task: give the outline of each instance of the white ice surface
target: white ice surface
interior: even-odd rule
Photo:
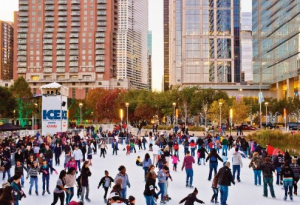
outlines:
[[[138,154],[143,161],[145,153],[149,151],[138,151],[127,156],[123,150],[121,145],[117,156],[112,154],[112,150],[110,146],[105,159],[103,158],[99,158],[99,151],[97,155],[93,155],[93,166],[90,167],[92,174],[89,181],[90,185],[90,203],[86,202],[85,204],[96,205],[105,205],[103,198],[104,192],[103,188],[97,189],[99,181],[104,175],[104,170],[108,170],[114,179],[118,171],[118,167],[125,164],[131,185],[127,192],[127,197],[132,194],[136,199],[136,205],[145,205],[145,201],[143,195],[144,187],[145,185],[143,175],[144,172],[142,168],[135,165],[135,161]],[[263,186],[254,186],[253,171],[248,168],[249,159],[243,159],[244,166],[241,170],[241,182],[229,188],[229,197],[227,203],[230,205],[256,204],[261,205],[277,205],[285,203],[291,203],[288,198],[287,202],[283,202],[284,192],[280,186],[274,185],[276,199],[272,199],[269,192],[269,197],[265,198],[262,196],[263,192]],[[166,204],[173,205],[178,204],[180,200],[190,193],[194,190],[185,187],[185,172],[181,171],[182,161],[179,163],[177,172],[172,171],[172,165],[170,160],[171,174],[173,178],[173,182],[169,182],[169,196],[173,199]],[[211,204],[210,200],[213,193],[211,187],[211,182],[207,180],[209,169],[209,164],[199,166],[195,163],[194,168],[194,187],[197,187],[199,191],[198,198],[202,200],[207,204]],[[25,180],[25,188],[23,189],[27,195],[27,198],[20,201],[20,205],[32,205],[36,204],[43,205],[50,205],[53,200],[53,195],[52,193],[55,187],[58,176],[53,173],[50,178],[50,188],[51,194],[41,195],[42,191],[42,179],[40,174],[39,177],[39,196],[36,196],[33,188],[31,197],[28,195],[29,185],[29,180]],[[299,204],[300,200],[300,196],[294,196],[294,200],[292,203]],[[183,158],[183,147],[180,145],[180,159]],[[62,163],[60,167],[54,166],[54,167],[58,172],[63,168]],[[76,188],[75,195],[72,200],[77,200],[76,192]],[[64,156],[61,156],[61,162],[64,162]],[[218,170],[221,166],[221,162],[219,164]],[[60,205],[60,201],[56,204]],[[230,155],[228,160],[231,160]]]

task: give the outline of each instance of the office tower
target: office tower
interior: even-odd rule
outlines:
[[[118,32],[117,43],[117,79],[127,79],[130,81],[131,85],[138,89],[147,88],[148,66],[147,60],[148,56],[147,52],[147,43],[148,21],[148,0],[119,0]]]
[[[181,85],[186,85],[229,84],[233,84],[240,81],[240,0],[170,0],[169,4],[169,41],[170,45],[169,49],[170,82],[170,86]]]
[[[147,40],[148,56],[148,83],[147,81],[148,86],[148,90],[151,90],[152,88],[152,31],[148,31]]]
[[[13,79],[13,24],[10,22],[0,21],[0,80],[9,80]]]
[[[170,30],[169,25],[169,17],[170,13],[169,12],[170,0],[164,0],[164,12],[163,16],[164,20],[164,68],[163,83],[163,87],[162,91],[167,91],[169,88],[169,80],[170,76],[169,75],[169,71],[170,67],[169,66],[169,62],[170,58],[169,57],[170,53],[169,46],[170,46],[169,41],[169,34]]]
[[[299,38],[300,39],[299,29],[300,15],[300,1],[278,1],[256,0],[252,0],[253,50],[253,73],[254,81],[260,85],[268,84],[272,90],[276,90],[278,99],[299,96],[300,70],[299,68],[300,64],[299,58],[300,46]]]
[[[241,43],[241,82],[248,82],[253,81],[252,57],[252,13],[250,12],[241,12],[241,31],[240,35]]]
[[[23,76],[29,82],[34,94],[39,92],[39,87],[44,84],[55,81],[64,85],[70,88],[70,96],[74,98],[84,98],[90,89],[99,87],[110,89],[117,87],[122,88],[128,88],[127,82],[119,82],[115,79],[116,75],[116,55],[118,15],[118,0],[112,0],[37,0],[33,1],[25,0],[19,0],[19,12],[15,12],[15,42],[14,47],[16,51],[14,57],[17,63],[14,67],[15,73],[14,77]]]

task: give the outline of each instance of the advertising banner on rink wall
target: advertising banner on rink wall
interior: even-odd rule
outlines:
[[[43,96],[42,99],[42,135],[44,135],[51,134],[49,135],[57,134],[57,132],[63,132],[67,131],[68,125],[67,120],[68,122],[67,115],[67,97],[65,96],[58,95],[56,96]]]

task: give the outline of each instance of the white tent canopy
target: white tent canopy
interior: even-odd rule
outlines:
[[[42,92],[42,94],[46,94],[50,92],[57,93],[58,90],[60,94],[60,95],[64,96],[68,96],[68,87],[66,87],[56,82],[52,82],[52,83],[41,86],[40,89]]]

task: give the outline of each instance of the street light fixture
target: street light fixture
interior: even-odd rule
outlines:
[[[127,110],[127,127],[128,125],[128,113],[129,103],[125,103]]]
[[[173,123],[175,126],[176,122],[176,111],[175,113],[176,103],[174,102],[172,103],[174,110],[174,116]]]
[[[83,103],[79,103],[80,113],[80,124],[82,124],[82,111]]]
[[[267,102],[265,102],[266,110],[266,127],[267,125],[267,108],[269,103]]]
[[[223,103],[221,102],[219,102],[220,112],[220,128],[221,126],[221,108]]]

